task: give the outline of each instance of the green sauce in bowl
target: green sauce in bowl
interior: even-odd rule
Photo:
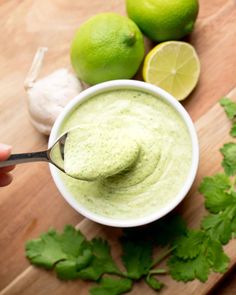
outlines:
[[[123,90],[112,90],[97,94],[80,103],[69,116],[66,116],[60,129],[60,134],[65,132],[75,127],[80,128],[69,140],[65,154],[65,168],[72,176],[77,175],[81,180],[74,179],[61,173],[60,177],[66,187],[80,205],[96,214],[113,219],[135,219],[144,217],[154,213],[166,206],[169,202],[173,201],[182,188],[189,174],[192,163],[192,140],[186,124],[179,113],[167,102],[158,97],[143,91],[125,89]]]

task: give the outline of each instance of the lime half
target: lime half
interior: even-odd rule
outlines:
[[[160,44],[153,48],[146,57],[144,62],[143,73],[144,80],[149,83],[153,84],[162,88],[174,96],[178,101],[185,99],[192,91],[195,87],[199,79],[200,71],[200,62],[197,54],[193,46],[188,43],[184,42],[172,41],[168,41]]]

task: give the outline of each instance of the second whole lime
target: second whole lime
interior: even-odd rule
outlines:
[[[198,13],[199,5],[197,0],[126,0],[126,7],[128,15],[139,27],[144,34],[154,41],[160,42],[170,40],[177,40],[192,32]]]
[[[82,80],[91,85],[110,80],[119,79],[128,79],[133,77],[137,71],[144,57],[144,42],[142,34],[136,24],[131,20],[126,17],[113,13],[101,13],[89,19],[88,21],[81,25],[72,42],[71,49],[71,63],[78,77]]]

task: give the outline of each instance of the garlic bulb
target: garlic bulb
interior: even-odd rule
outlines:
[[[32,123],[38,131],[44,134],[49,135],[52,127],[56,119],[62,110],[68,102],[82,91],[82,86],[79,80],[71,73],[67,69],[63,68],[57,70],[46,77],[37,81],[37,77],[41,68],[44,55],[48,48],[40,47],[37,52],[34,58],[31,68],[27,77],[24,84],[26,90],[28,94],[28,107],[31,118]]]

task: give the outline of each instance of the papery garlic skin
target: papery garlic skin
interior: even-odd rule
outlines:
[[[37,80],[41,69],[45,53],[49,49],[46,47],[39,47],[35,55],[30,69],[24,83],[25,89],[28,95],[28,106],[30,117],[32,123],[38,131],[46,135],[49,135],[52,127],[56,119],[67,103],[82,91],[82,86],[79,80],[65,68],[59,69],[47,76],[39,80]]]
[[[37,130],[44,134],[49,135],[52,127],[56,119],[62,110],[68,102],[82,91],[82,86],[79,80],[72,74],[66,69],[62,68],[54,72],[48,76],[44,78],[33,83],[33,85],[27,89],[28,97],[28,104],[29,112],[31,116],[31,121]]]

